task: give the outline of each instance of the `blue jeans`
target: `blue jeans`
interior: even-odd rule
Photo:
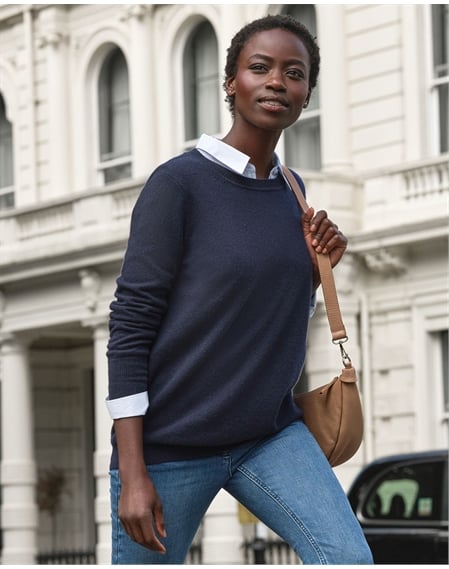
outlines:
[[[321,450],[305,425],[298,420],[277,434],[256,444],[244,445],[219,455],[206,458],[150,465],[147,470],[162,500],[167,536],[163,541],[168,552],[164,555],[151,551],[133,542],[125,532],[117,516],[120,491],[118,470],[111,471],[112,564],[182,564],[203,517],[216,494],[223,488],[289,544],[305,564],[373,564],[372,556],[359,524],[352,511],[345,494]]]

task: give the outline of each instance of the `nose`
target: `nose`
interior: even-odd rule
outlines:
[[[281,70],[272,69],[268,75],[266,85],[266,87],[278,91],[282,91],[286,90],[286,86],[283,74]]]

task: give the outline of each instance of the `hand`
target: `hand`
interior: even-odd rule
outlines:
[[[118,516],[125,530],[131,539],[137,543],[152,550],[162,553],[166,552],[165,547],[158,538],[156,533],[161,537],[166,537],[165,527],[162,506],[161,502],[153,483],[149,477],[144,475],[133,480],[129,483],[122,483],[122,487],[119,505]]]
[[[331,266],[335,267],[342,257],[347,247],[347,238],[338,230],[338,226],[329,219],[326,211],[320,210],[315,216],[313,208],[309,208],[302,217],[302,223],[305,240],[314,266],[314,282],[317,287],[320,281],[318,268],[316,258],[316,253],[321,253],[325,255],[329,255]]]

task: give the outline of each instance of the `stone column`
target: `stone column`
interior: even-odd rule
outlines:
[[[399,7],[402,16],[400,20],[403,53],[408,55],[403,58],[401,71],[402,77],[403,93],[402,98],[403,102],[404,147],[404,162],[419,160],[426,155],[426,146],[431,142],[427,139],[429,131],[428,125],[429,117],[427,113],[422,110],[428,95],[422,87],[422,69],[426,65],[421,42],[417,42],[416,38],[420,36],[422,26],[426,24],[425,10],[432,10],[425,5],[403,4]]]
[[[1,472],[2,495],[1,522],[3,546],[2,555],[2,564],[35,564],[37,549],[37,528],[38,516],[35,496],[36,474],[36,467],[34,452],[32,385],[27,346],[16,337],[9,335],[0,339],[1,347],[0,355],[1,371],[1,440],[2,451]]]
[[[49,170],[51,174],[49,193],[46,198],[59,197],[64,194],[70,193],[71,188],[70,149],[70,123],[68,81],[67,35],[65,31],[65,6],[53,6],[40,12],[39,17],[42,27],[42,35],[38,46],[44,49],[47,66],[47,81],[48,123],[49,132],[48,141],[48,150]]]
[[[95,519],[97,530],[97,564],[111,564],[111,522],[110,515],[109,482],[110,435],[111,421],[105,403],[108,386],[108,377],[106,351],[109,333],[106,321],[100,320],[91,324],[93,328],[94,348],[94,378],[95,440],[94,463],[94,474],[96,482],[95,515]]]
[[[243,564],[242,534],[241,527],[238,521],[237,502],[228,494],[222,489],[212,503],[204,519],[204,536],[202,542],[204,564]]]
[[[329,172],[344,172],[349,170],[351,166],[349,128],[349,108],[346,51],[345,16],[345,6],[337,4],[328,4],[324,5],[317,5],[317,14],[318,36],[320,45],[321,59],[325,63],[320,70],[321,125],[322,169]],[[328,32],[334,30],[333,34]]]
[[[220,72],[220,78],[222,77],[223,70],[227,55],[227,50],[234,35],[240,28],[243,22],[249,21],[254,18],[251,13],[253,6],[246,4],[236,4],[230,5],[226,4],[222,4],[216,7],[220,10],[219,19],[220,17],[220,28],[217,34],[218,48],[218,68]],[[232,124],[232,117],[227,104],[224,100],[225,94],[221,85],[222,81],[220,80],[220,103],[221,125],[221,131],[223,135],[227,133]]]
[[[151,72],[153,65],[153,60],[151,18],[151,5],[133,5],[128,7],[125,16],[128,20],[130,44],[129,71],[131,138],[133,161],[133,174],[134,178],[146,177],[153,168],[156,162],[154,142],[157,138],[157,125],[153,83],[155,76]]]

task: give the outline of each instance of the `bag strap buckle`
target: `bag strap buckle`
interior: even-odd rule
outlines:
[[[349,355],[346,351],[343,346],[344,343],[348,341],[348,337],[347,336],[343,338],[338,340],[333,340],[333,343],[339,345],[342,361],[343,364],[346,368],[351,367],[352,363],[351,359]]]

